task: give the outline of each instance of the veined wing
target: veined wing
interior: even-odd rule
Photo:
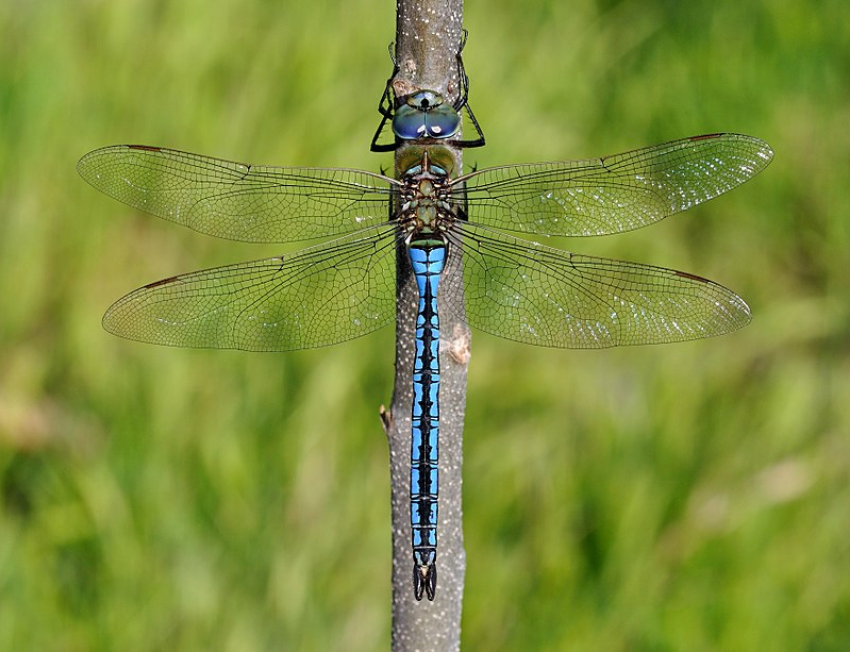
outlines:
[[[385,176],[352,169],[255,166],[162,148],[133,145],[118,145],[95,150],[82,157],[77,168],[82,177],[94,187],[121,202],[203,233],[234,240],[273,243],[305,240],[354,232],[388,221],[388,199],[397,182]]]
[[[683,272],[640,264],[581,255],[546,247],[463,222],[450,235],[453,244],[463,249],[463,267],[466,319],[469,324],[488,333],[528,344],[565,348],[596,348],[681,341],[724,334],[745,326],[750,320],[750,312],[746,303],[731,291],[706,279]],[[457,264],[458,257],[450,255],[450,264]]]
[[[616,155],[586,160],[494,167],[465,175],[452,181],[458,186],[458,195],[467,197],[470,221],[512,232],[561,236],[588,236],[618,233],[640,228],[715,197],[745,182],[767,166],[774,154],[768,144],[753,137],[736,134],[713,134],[687,138]]]
[[[138,289],[119,300],[108,309],[103,319],[104,329],[122,337],[160,345],[205,348],[222,348],[258,351],[282,351],[327,346],[369,333],[391,322],[395,315],[395,290],[396,232],[394,226],[385,225],[370,230],[367,235],[347,235],[333,241],[289,255],[205,270],[169,278]]]

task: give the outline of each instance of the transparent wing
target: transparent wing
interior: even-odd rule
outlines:
[[[462,224],[450,235],[452,244],[463,249],[463,268],[466,320],[472,326],[494,335],[529,344],[563,348],[596,348],[681,341],[724,334],[745,326],[750,320],[750,311],[745,302],[731,291],[708,280],[687,273],[640,264],[581,255],[550,248],[468,224]],[[458,265],[458,257],[450,252],[450,265]]]
[[[575,161],[494,167],[471,173],[454,180],[462,197],[464,184],[470,219],[483,225],[513,232],[545,235],[588,236],[624,232],[642,227],[711,199],[743,183],[765,168],[773,156],[771,148],[760,139],[738,134],[713,134],[687,138],[607,157]]]
[[[77,168],[82,177],[94,187],[121,202],[200,232],[224,238],[249,242],[280,243],[350,233],[388,221],[388,198],[398,183],[387,177],[358,170],[327,168],[271,167],[255,166],[161,148],[132,145],[117,145],[96,150],[85,155],[79,162]]]
[[[395,229],[389,225],[371,229],[367,237],[351,235],[289,255],[200,271],[169,278],[138,289],[113,304],[104,315],[103,324],[106,330],[122,337],[160,345],[206,348],[222,348],[258,351],[281,351],[327,346],[369,333],[392,321],[395,315]]]

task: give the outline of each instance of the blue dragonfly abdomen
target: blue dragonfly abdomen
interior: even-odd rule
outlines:
[[[415,240],[408,245],[409,255],[419,294],[415,335],[416,339],[413,378],[413,390],[411,449],[411,520],[414,562],[414,595],[418,601],[426,593],[430,601],[434,599],[436,584],[437,526],[438,522],[439,404],[440,364],[439,357],[440,329],[437,302],[439,284],[445,263],[446,247],[444,242],[426,239],[419,241]]]

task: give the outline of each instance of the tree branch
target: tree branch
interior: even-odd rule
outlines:
[[[396,351],[394,392],[390,412],[383,415],[389,443],[392,491],[393,571],[393,650],[452,650],[460,647],[460,625],[465,566],[463,543],[461,499],[462,433],[466,395],[466,379],[469,356],[469,332],[464,320],[462,279],[443,278],[438,297],[441,327],[440,360],[441,372],[440,401],[438,552],[437,560],[438,578],[435,600],[417,602],[413,597],[410,512],[411,409],[413,398],[414,335],[418,295],[406,252],[400,251],[398,258]],[[456,99],[460,90],[456,57],[462,40],[462,0],[398,0],[397,11],[396,59],[400,68],[392,85],[397,97],[423,89],[439,92],[451,103]],[[455,150],[455,170],[462,170],[460,150]],[[462,267],[456,266],[444,273],[462,275]],[[402,143],[396,158],[404,151]]]

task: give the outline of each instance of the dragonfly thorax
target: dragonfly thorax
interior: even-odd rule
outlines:
[[[427,149],[423,154],[421,162],[408,169],[402,177],[403,188],[399,223],[409,235],[421,233],[426,234],[445,230],[456,220],[451,203],[451,188],[447,171],[441,167],[431,162]]]

